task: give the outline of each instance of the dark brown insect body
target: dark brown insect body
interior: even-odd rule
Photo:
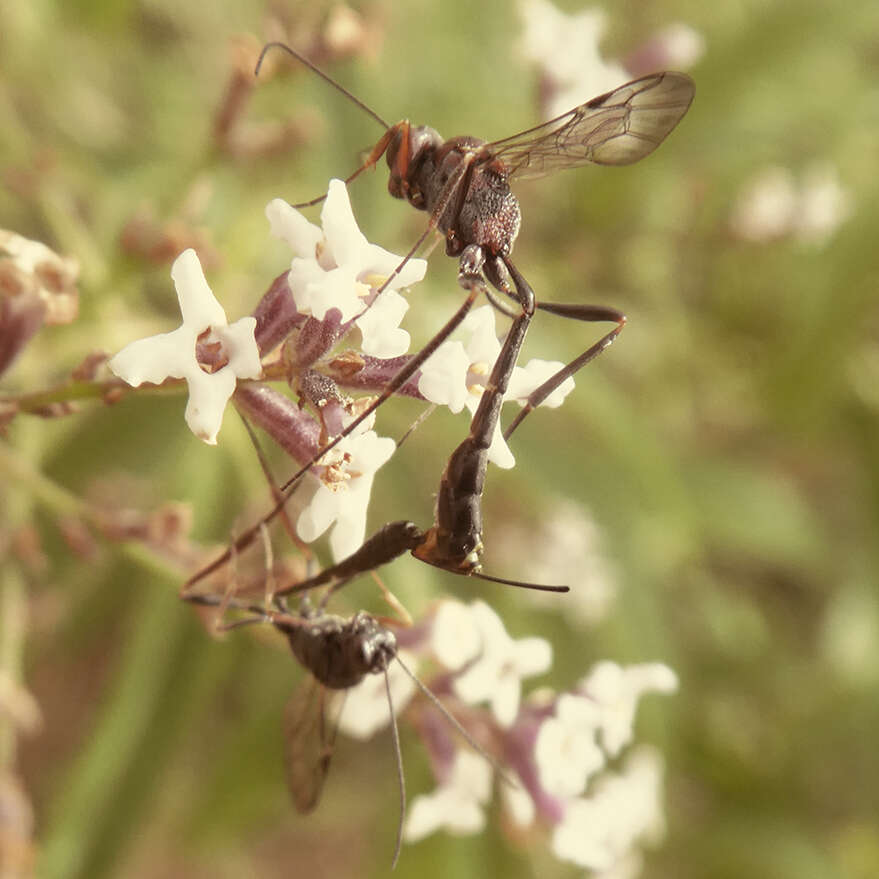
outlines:
[[[242,602],[233,597],[207,593],[189,593],[182,597],[190,603],[247,612],[247,616],[220,627],[227,629],[258,623],[269,623],[285,635],[296,659],[313,676],[296,689],[285,707],[284,728],[286,781],[297,811],[308,813],[317,806],[330,768],[336,731],[335,724],[327,722],[325,688],[342,691],[358,685],[369,674],[384,674],[399,785],[400,817],[392,865],[396,864],[401,851],[403,822],[406,808],[405,783],[397,723],[391,698],[388,667],[394,659],[436,708],[473,749],[487,760],[506,782],[502,767],[480,745],[429,689],[410,671],[397,654],[397,642],[394,633],[366,611],[359,611],[349,619],[313,609],[307,599],[302,600],[298,616],[290,612],[282,595],[276,592],[273,598],[277,611]],[[405,523],[402,534],[409,530],[409,523]]]
[[[443,211],[437,215],[437,226],[446,236],[446,249],[449,256],[459,256],[467,245],[478,245],[491,257],[502,257],[510,254],[521,223],[521,209],[509,186],[505,167],[486,153],[481,161],[475,161],[486,142],[473,137],[463,136],[444,141],[434,129],[425,126],[411,127],[407,121],[396,125],[386,157],[390,172],[388,190],[391,195],[408,201],[414,208],[434,214],[443,204]],[[449,180],[460,180],[459,187],[466,192],[461,200],[445,198]],[[468,181],[463,180],[472,164],[474,169]]]
[[[276,615],[271,622],[285,634],[295,657],[322,684],[332,689],[347,689],[360,683],[367,674],[377,674],[385,672],[398,651],[394,633],[381,625],[368,613],[361,611],[349,619],[330,614],[314,612],[303,614],[304,626],[298,618]],[[289,624],[291,619],[296,620],[296,624]]]
[[[515,318],[491,374],[465,440],[454,450],[445,468],[438,492],[434,526],[418,538],[396,534],[393,548],[396,555],[408,549],[421,560],[454,573],[486,577],[479,572],[482,547],[481,502],[489,447],[497,426],[504,395],[535,309],[582,321],[612,322],[617,326],[536,389],[503,435],[507,438],[536,406],[617,338],[627,318],[616,309],[599,306],[537,302],[532,289],[510,259],[521,221],[521,211],[509,181],[587,164],[628,165],[650,154],[678,124],[693,100],[694,84],[686,74],[667,72],[645,76],[595,98],[550,121],[502,140],[487,142],[466,135],[445,141],[434,129],[403,121],[391,126],[303,56],[281,43],[268,43],[263,49],[256,72],[269,49],[279,48],[296,58],[372,116],[386,130],[363,163],[345,182],[351,181],[385,155],[390,172],[388,187],[390,194],[429,214],[428,227],[381,289],[387,286],[433,230],[443,233],[447,253],[459,259],[458,279],[468,298],[434,338],[399,371],[379,397],[282,486],[285,495],[304,473],[408,381],[464,319],[480,292],[486,294],[493,306]],[[388,560],[394,553],[358,553],[329,570],[350,569],[372,557]],[[283,507],[284,496],[265,518],[236,541],[239,550]],[[492,294],[487,283],[515,302],[519,310],[510,313]],[[229,551],[188,581],[189,586],[230,558]],[[323,196],[295,207],[307,207],[323,200]]]

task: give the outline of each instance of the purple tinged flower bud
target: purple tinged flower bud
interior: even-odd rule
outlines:
[[[279,344],[286,339],[295,328],[300,327],[306,322],[307,316],[298,311],[287,281],[288,272],[284,272],[275,279],[258,304],[252,315],[257,319],[255,338],[261,357],[269,353]]]
[[[299,464],[304,464],[313,457],[320,447],[321,427],[309,413],[301,409],[288,397],[263,384],[241,384],[234,393],[235,404],[243,414],[264,430]]]

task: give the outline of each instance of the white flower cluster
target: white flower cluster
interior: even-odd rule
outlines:
[[[398,326],[409,305],[397,290],[423,279],[427,262],[410,258],[397,273],[403,258],[368,242],[356,224],[344,183],[333,179],[321,214],[322,230],[281,199],[274,199],[265,209],[272,233],[289,245],[294,254],[286,280],[298,314],[327,322],[334,314],[343,327],[353,321],[361,333],[361,350],[370,357],[393,359],[407,352],[410,335]],[[184,322],[177,330],[131,343],[108,362],[112,372],[133,386],[176,378],[186,379],[190,394],[184,417],[193,432],[207,443],[215,444],[225,407],[240,379],[258,379],[262,372],[254,317],[243,317],[231,325],[207,284],[195,250],[182,253],[171,268]],[[297,532],[308,543],[329,530],[332,555],[337,561],[353,552],[364,541],[367,507],[375,473],[394,454],[395,442],[372,431],[373,419],[361,424],[321,461],[320,477],[309,472],[311,499],[298,518]],[[424,398],[458,412],[465,408],[475,413],[488,375],[501,347],[494,330],[494,310],[487,306],[470,314],[463,325],[470,341],[446,341],[422,368],[417,384]],[[525,368],[515,367],[506,399],[524,403],[528,395],[563,364],[532,359]],[[498,428],[488,458],[502,467],[511,468],[515,462]],[[542,405],[557,408],[575,384],[569,378]],[[207,350],[212,356],[209,364],[199,358]]]
[[[685,23],[673,23],[660,30],[622,62],[606,58],[601,48],[607,25],[607,13],[598,7],[586,8],[571,14],[564,13],[548,0],[521,0],[519,5],[524,24],[522,47],[525,57],[538,65],[546,81],[548,95],[543,110],[545,119],[551,119],[604,92],[609,91],[640,75],[668,68],[687,69],[699,60],[704,52],[704,38]]]
[[[619,772],[608,767],[633,741],[635,716],[639,699],[648,692],[669,693],[677,687],[676,675],[666,666],[655,662],[624,667],[612,662],[598,662],[572,691],[555,696],[538,690],[531,699],[521,700],[522,680],[547,672],[552,662],[551,644],[538,637],[513,639],[496,613],[481,600],[465,605],[453,600],[440,603],[418,644],[410,644],[404,658],[410,669],[420,660],[441,666],[437,678],[447,700],[469,706],[486,706],[488,711],[461,719],[465,726],[492,727],[509,777],[521,779],[520,787],[500,786],[511,822],[528,827],[538,818],[551,826],[551,846],[557,857],[597,871],[619,871],[639,861],[638,842],[657,839],[662,830],[661,788],[662,760],[645,746],[631,751]],[[461,835],[477,833],[484,829],[494,772],[489,761],[433,726],[423,737],[440,784],[432,793],[415,796],[405,824],[404,838],[411,843],[439,830]],[[390,723],[383,678],[370,676],[347,694],[339,729],[358,738],[366,738]],[[397,665],[389,669],[395,711],[402,711],[415,692],[413,683]],[[415,726],[424,732],[424,721]]]
[[[378,298],[375,291],[401,266],[402,258],[368,242],[357,226],[344,182],[332,179],[321,215],[322,229],[309,222],[300,212],[281,199],[275,199],[265,208],[272,234],[286,242],[295,254],[288,277],[288,282],[299,310],[322,321],[331,309],[339,310],[343,323],[353,319],[362,333],[362,351],[378,357],[395,357],[408,351],[409,334],[398,327],[409,303],[396,291],[422,280],[426,271],[426,260],[410,258]]]
[[[837,169],[830,163],[814,163],[805,169],[799,180],[789,169],[775,166],[762,169],[743,188],[733,207],[729,225],[736,236],[750,242],[763,243],[789,237],[805,243],[819,246],[827,241],[852,213],[851,193],[841,185]]]
[[[254,335],[257,319],[245,316],[229,326],[223,308],[212,294],[195,251],[187,248],[174,263],[170,272],[176,288],[183,321],[177,330],[139,340],[128,345],[109,361],[109,367],[116,375],[135,388],[145,382],[159,384],[169,378],[184,378],[190,391],[184,419],[193,433],[208,444],[215,444],[226,404],[234,391],[238,378],[255,379],[261,377],[262,369]],[[227,364],[212,373],[207,372],[197,358],[198,341],[221,344]]]
[[[501,348],[495,329],[495,310],[490,306],[483,306],[472,311],[462,323],[462,331],[471,333],[467,344],[452,340],[444,342],[422,368],[418,387],[423,396],[435,404],[447,406],[452,412],[460,412],[464,407],[473,415],[478,407],[487,380]],[[514,401],[524,406],[530,393],[564,366],[561,362],[532,359],[525,367],[515,366],[503,402]],[[502,427],[499,418],[488,454],[488,459],[502,469],[511,469],[515,464],[515,459],[502,434]],[[569,377],[540,405],[550,408],[558,408],[574,387],[574,379]]]

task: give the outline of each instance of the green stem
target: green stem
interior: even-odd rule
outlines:
[[[106,521],[106,515],[41,473],[12,450],[6,443],[0,442],[0,477],[10,478],[23,483],[29,490],[29,494],[42,506],[59,517],[77,517],[100,530]],[[151,573],[179,580],[184,576],[184,571],[166,557],[152,549],[141,541],[131,540],[120,544],[123,555]]]
[[[123,396],[133,392],[163,394],[171,392],[176,393],[184,383],[182,379],[168,379],[160,385],[146,385],[134,389],[118,378],[100,382],[72,381],[45,390],[19,395],[0,395],[0,409],[4,406],[14,406],[19,412],[37,413],[52,405],[63,403],[70,403],[83,400],[112,399],[114,403]]]
[[[0,571],[0,678],[5,678],[11,688],[22,684],[22,660],[27,620],[25,589],[17,564],[8,563]],[[15,759],[16,743],[15,712],[0,712],[0,777],[11,768]]]

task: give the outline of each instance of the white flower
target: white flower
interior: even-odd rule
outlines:
[[[595,703],[600,713],[599,725],[601,742],[606,752],[613,758],[633,739],[633,724],[638,701],[643,694],[650,692],[670,693],[677,689],[677,677],[672,669],[661,663],[647,663],[631,665],[625,668],[612,661],[603,661],[596,664],[578,686],[578,691]]]
[[[798,239],[811,243],[820,244],[830,237],[843,222],[851,215],[852,209],[850,192],[841,185],[836,167],[829,163],[815,163],[804,172],[800,198],[800,208],[796,216],[795,229]]]
[[[521,694],[521,682],[523,678],[543,673],[550,667],[552,660],[552,646],[544,639],[535,637],[513,640],[506,631],[499,616],[483,601],[475,601],[469,608],[480,636],[480,651],[475,658],[453,682],[453,689],[457,696],[470,705],[487,701],[497,722],[503,727],[511,726],[518,713]]]
[[[501,554],[517,565],[524,579],[537,583],[571,584],[571,591],[565,602],[565,621],[572,626],[593,625],[605,617],[611,606],[618,588],[613,566],[603,554],[601,532],[595,520],[581,505],[562,497],[555,499],[536,525],[520,523],[511,525],[501,533]],[[552,604],[557,608],[558,602],[550,602],[554,594],[529,590],[523,598],[536,605],[546,607]]]
[[[523,367],[516,367],[511,376],[505,399],[515,400],[524,406],[531,393],[565,366],[561,361],[546,361],[538,359],[532,359]],[[557,408],[561,406],[565,398],[575,387],[573,378],[569,376],[539,404],[549,408]]]
[[[766,242],[790,236],[807,243],[819,245],[826,241],[852,213],[850,193],[841,185],[836,168],[830,163],[815,163],[806,169],[799,183],[790,169],[773,166],[763,169],[744,187],[733,208],[730,223],[733,233],[742,239],[754,242]]]
[[[730,222],[733,232],[743,239],[758,242],[779,238],[788,232],[797,208],[797,194],[794,176],[787,168],[771,167],[765,169],[748,183],[734,206]]]
[[[408,301],[394,289],[385,289],[372,306],[356,320],[356,324],[360,330],[362,338],[361,349],[365,354],[383,358],[395,357],[404,353],[409,349],[410,337],[408,332],[400,328],[399,324],[409,307]],[[376,286],[380,286],[381,280],[377,280]]]
[[[314,495],[297,520],[297,533],[302,540],[310,542],[316,539],[335,523],[330,539],[330,547],[334,559],[338,561],[348,556],[363,543],[366,527],[366,513],[375,472],[391,457],[396,447],[394,439],[378,436],[372,429],[347,436],[321,460],[321,465],[327,465],[326,475],[319,483]],[[310,474],[312,482],[318,480]]]
[[[322,321],[331,308],[339,309],[343,323],[363,313],[370,297],[402,262],[402,258],[368,242],[356,224],[344,182],[332,179],[321,215],[323,231],[308,221],[285,201],[276,198],[265,208],[273,235],[286,241],[296,255],[292,261],[288,281],[298,309]],[[387,294],[420,281],[426,272],[426,260],[413,258],[409,260],[388,287],[356,322],[363,336],[363,351],[381,357],[393,357],[405,353],[409,345],[409,334],[398,327],[408,305],[401,297]]]
[[[221,425],[225,406],[233,392],[238,378],[255,379],[261,376],[260,356],[254,337],[255,317],[244,317],[229,326],[225,313],[208,286],[196,253],[193,249],[186,249],[174,262],[171,272],[175,285],[183,319],[182,325],[175,331],[132,342],[109,361],[110,370],[135,388],[144,382],[159,384],[168,378],[185,378],[189,389],[185,418],[192,432],[207,443],[214,444]],[[196,343],[203,333],[208,333],[206,342],[220,342],[228,363],[212,374],[205,373],[196,358]]]
[[[471,362],[464,345],[458,341],[446,341],[434,352],[422,367],[418,385],[419,392],[432,403],[447,406],[454,414],[462,411],[470,396],[467,384],[467,374],[470,368]]]
[[[651,841],[658,839],[664,831],[661,795],[663,769],[661,759],[652,749],[642,748],[630,756],[622,772],[617,775],[608,774],[599,779],[591,796],[571,800],[567,805],[563,820],[556,826],[552,839],[552,848],[557,857],[595,871],[608,871],[627,859],[638,841],[645,839]]]
[[[22,305],[21,299],[30,299],[26,292],[35,296],[42,303],[44,321],[48,324],[59,324],[72,322],[77,317],[79,300],[76,285],[79,272],[79,263],[74,259],[60,256],[41,242],[25,238],[17,233],[0,228],[0,293],[7,295],[5,308],[12,307],[11,297],[20,298],[17,304]]]
[[[594,703],[584,697],[563,693],[557,701],[554,715],[545,719],[540,726],[535,744],[534,758],[538,769],[540,785],[547,793],[559,797],[573,797],[582,793],[590,777],[605,765],[605,756],[596,743],[596,734],[600,721],[600,712]]]
[[[430,646],[435,656],[447,670],[456,671],[461,669],[479,654],[482,642],[482,637],[471,608],[458,601],[446,600],[441,602],[435,614],[431,631]]]
[[[455,413],[465,406],[473,417],[478,407],[486,384],[501,349],[501,344],[496,336],[494,309],[490,306],[483,306],[472,311],[462,323],[462,329],[471,333],[466,345],[456,341],[446,341],[423,366],[419,383],[419,391],[430,401],[439,405],[446,405]],[[514,400],[524,405],[530,393],[564,365],[535,359],[530,361],[525,367],[514,366],[504,402]],[[488,460],[505,470],[514,467],[515,459],[503,437],[499,418],[488,453]],[[573,378],[568,378],[541,404],[554,408],[559,406],[574,386]]]
[[[550,119],[595,96],[621,85],[630,78],[620,63],[605,61],[599,48],[607,25],[605,12],[600,9],[586,9],[570,15],[564,13],[547,0],[524,0],[520,4],[520,11],[524,20],[523,47],[525,56],[537,64],[555,87],[553,95],[545,109],[545,118]]]
[[[501,796],[508,816],[516,826],[523,828],[531,826],[536,818],[536,807],[534,801],[516,773],[507,768],[506,772],[514,784],[500,784]]]
[[[483,804],[487,802],[491,793],[492,768],[483,757],[464,750],[458,750],[450,777],[431,794],[417,796],[411,804],[404,829],[404,839],[408,842],[415,842],[440,829],[444,829],[455,834],[473,834],[483,829],[485,822]]]
[[[369,739],[378,731],[388,726],[390,722],[390,716],[384,674],[368,674],[357,686],[349,688],[344,694],[344,704],[338,725],[339,730],[350,737],[362,740]],[[398,717],[415,693],[416,685],[398,662],[392,662],[387,670],[394,712]],[[413,655],[400,650],[399,654],[408,667],[413,668],[416,660]]]
[[[663,68],[669,68],[677,70],[686,70],[692,67],[704,56],[706,47],[704,35],[685,22],[674,22],[667,25],[652,35],[650,42],[656,44],[663,53]]]

